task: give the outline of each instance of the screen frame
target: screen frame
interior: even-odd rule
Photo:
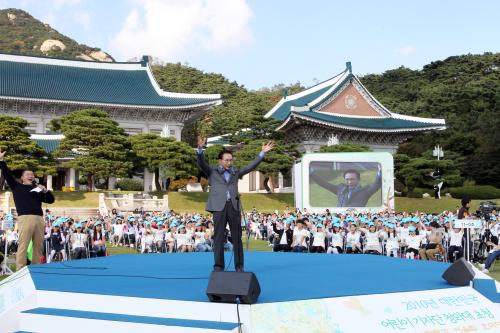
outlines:
[[[300,182],[296,182],[297,187],[295,192],[297,197],[296,198],[297,207],[303,211],[305,207],[310,212],[322,213],[328,208],[330,212],[341,213],[353,211],[379,212],[388,209],[394,210],[394,164],[392,154],[385,152],[354,152],[350,153],[308,153],[303,155],[300,162],[300,167],[296,169],[300,170]],[[311,162],[371,162],[381,164],[382,180],[382,205],[378,207],[313,207],[310,202],[310,185],[309,170]]]

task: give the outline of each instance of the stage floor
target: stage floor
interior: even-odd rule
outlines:
[[[262,290],[258,303],[283,302],[347,296],[379,294],[454,288],[440,277],[450,264],[436,262],[395,258],[371,255],[331,255],[323,254],[256,252],[245,252],[245,269],[256,274]],[[37,291],[38,290],[163,299],[202,302],[209,302],[205,293],[213,262],[213,253],[175,253],[165,254],[121,255],[98,258],[28,266]],[[226,264],[231,257],[231,253],[226,253]],[[234,270],[232,261],[228,270]]]

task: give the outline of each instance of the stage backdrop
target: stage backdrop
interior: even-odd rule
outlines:
[[[312,153],[303,155],[301,161],[294,166],[295,178],[295,203],[302,211],[305,207],[309,211],[318,212],[323,211],[327,208],[335,212],[345,212],[350,210],[369,211],[379,211],[387,209],[394,209],[394,181],[393,158],[390,153],[376,152],[365,152],[361,153]]]

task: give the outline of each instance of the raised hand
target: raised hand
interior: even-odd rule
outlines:
[[[276,144],[272,141],[268,141],[267,143],[263,143],[262,147],[262,151],[265,153],[266,153],[273,149],[275,145]]]
[[[0,148],[0,160],[4,160],[3,159],[6,153],[6,151],[2,151]]]
[[[197,138],[197,144],[199,148],[203,147],[203,145],[204,147],[207,141],[207,139],[200,135],[198,135]]]

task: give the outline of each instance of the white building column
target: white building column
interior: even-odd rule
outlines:
[[[259,193],[260,191],[261,177],[261,173],[257,171],[256,170],[255,178],[256,184],[256,188],[255,186],[256,193]]]
[[[156,184],[156,174],[154,173],[152,173],[151,187],[152,191],[157,191]]]
[[[76,187],[76,174],[75,169],[71,168],[70,167],[69,182],[69,187],[75,189]]]
[[[152,183],[154,179],[153,180],[153,175],[146,167],[144,170],[144,180],[143,184],[144,186],[143,190],[144,192],[148,192],[152,191]]]
[[[47,178],[46,186],[49,191],[52,191],[53,189],[53,177],[52,175],[48,175]]]
[[[282,192],[284,185],[283,187],[284,179],[283,175],[280,171],[278,174],[278,192]]]
[[[116,189],[116,187],[117,179],[114,177],[110,177],[108,181],[108,190],[112,190]]]

